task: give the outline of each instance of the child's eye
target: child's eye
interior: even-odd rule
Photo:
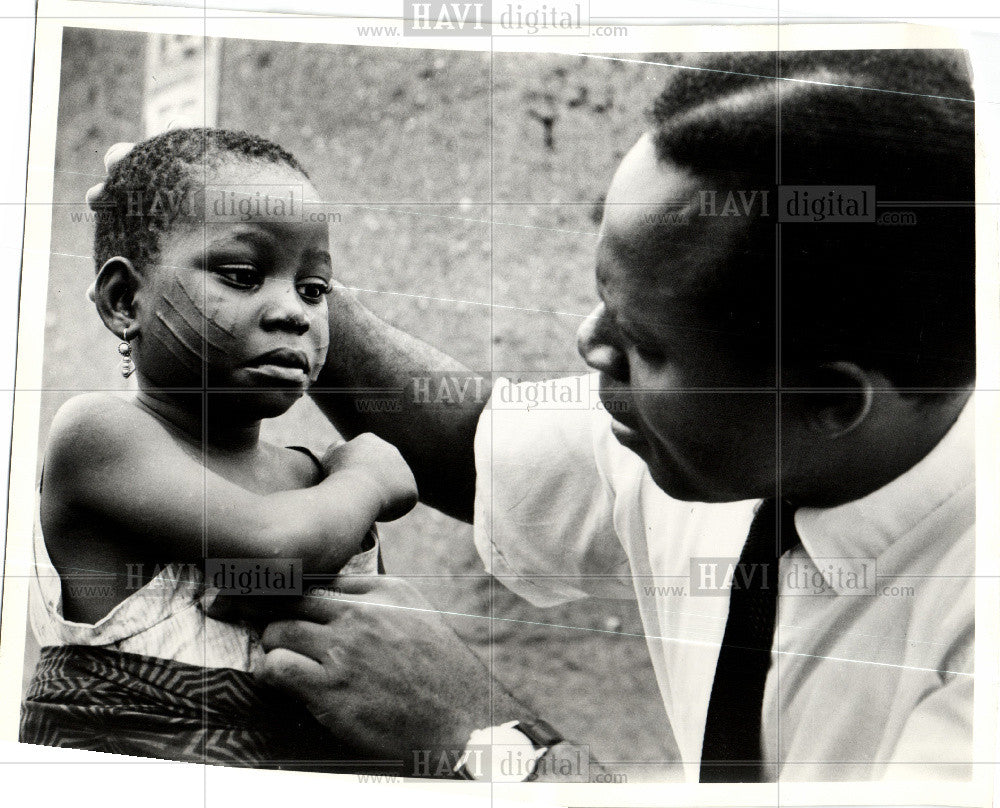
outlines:
[[[332,291],[331,283],[322,279],[308,279],[298,283],[297,286],[299,293],[304,299],[310,302],[319,302]]]
[[[260,273],[254,265],[250,264],[224,264],[216,267],[214,271],[220,276],[229,284],[237,288],[244,289],[249,289],[257,286],[260,282]]]

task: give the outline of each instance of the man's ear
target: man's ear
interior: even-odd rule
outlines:
[[[98,273],[94,286],[94,299],[98,312],[108,329],[120,337],[127,334],[126,339],[130,339],[135,335],[136,325],[136,305],[135,296],[139,286],[139,274],[130,260],[116,255],[105,262]]]
[[[808,429],[819,436],[834,439],[848,434],[860,425],[871,411],[876,384],[872,374],[855,363],[842,361],[819,364],[810,373],[812,391],[803,395],[806,424]]]

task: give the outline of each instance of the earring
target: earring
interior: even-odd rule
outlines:
[[[123,329],[123,341],[119,344],[118,351],[122,358],[121,363],[121,372],[124,379],[129,377],[135,372],[135,366],[131,358],[131,347],[127,339],[127,331]]]

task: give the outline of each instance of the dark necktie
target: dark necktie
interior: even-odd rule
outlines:
[[[761,730],[764,685],[771,660],[778,591],[778,558],[800,541],[793,522],[794,509],[784,501],[771,498],[763,501],[754,517],[741,555],[733,575],[728,616],[710,698],[703,744],[700,782],[760,782],[763,776]]]

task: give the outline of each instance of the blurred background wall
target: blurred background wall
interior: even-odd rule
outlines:
[[[381,317],[479,369],[493,369],[513,376],[583,372],[573,336],[582,316],[594,305],[593,255],[603,195],[617,162],[644,129],[644,112],[666,81],[668,68],[557,55],[493,54],[483,53],[225,40],[207,46],[219,69],[199,114],[208,107],[221,127],[250,130],[275,140],[297,156],[341,218],[330,226],[335,275]],[[405,518],[382,528],[387,571],[408,576],[444,611],[509,618],[455,617],[451,622],[501,679],[567,735],[589,743],[599,760],[647,763],[676,759],[637,613],[630,603],[591,601],[538,610],[491,582],[472,546],[470,528],[422,506]],[[95,389],[123,390],[116,338],[105,330],[84,292],[95,275],[91,252],[92,226],[82,202],[85,190],[103,176],[101,157],[112,142],[139,139],[178,111],[153,108],[158,82],[169,82],[170,71],[156,68],[156,52],[183,52],[186,43],[153,41],[143,34],[67,28],[63,45],[46,333],[41,444],[55,411],[72,395]],[[337,435],[307,399],[266,427],[267,438],[324,449]],[[30,636],[27,676],[37,651]]]

